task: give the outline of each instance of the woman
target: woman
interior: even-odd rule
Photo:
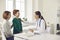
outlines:
[[[4,11],[3,16],[3,17],[5,20],[6,21],[3,26],[3,31],[6,38],[6,40],[14,40],[13,34],[12,34],[11,30],[11,26],[9,20],[11,16],[11,12],[7,11]]]
[[[44,33],[46,29],[46,22],[42,15],[41,15],[40,11],[36,11],[35,13],[36,25],[36,31],[34,32],[43,33]]]

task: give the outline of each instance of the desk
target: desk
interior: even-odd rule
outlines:
[[[16,35],[15,39],[17,40],[20,39],[16,37],[20,37],[21,40],[56,40],[60,40],[60,36],[56,35],[48,34],[47,33],[38,35],[34,35],[29,37],[25,35],[23,34],[25,33],[20,33],[22,34],[16,34],[15,37]],[[24,39],[24,38],[25,38],[26,39]]]
[[[15,37],[14,38],[15,40],[60,40],[60,36],[57,35],[54,35],[54,34],[48,34],[48,33],[40,34],[40,35],[31,35],[30,33],[25,33],[24,31],[23,33],[17,34],[14,35]],[[23,27],[23,30],[29,30],[30,28],[36,28],[34,26]],[[5,40],[5,38],[2,39]],[[31,36],[30,35],[31,35]]]

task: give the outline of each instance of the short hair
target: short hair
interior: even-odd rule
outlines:
[[[20,11],[16,9],[14,10],[13,11],[13,15],[14,15],[18,12]]]
[[[9,14],[12,12],[9,11],[4,11],[3,16],[4,19],[7,19]]]

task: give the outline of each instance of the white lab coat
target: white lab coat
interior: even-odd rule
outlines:
[[[33,25],[34,27],[34,32],[41,33],[45,33],[46,32],[45,27],[45,21],[44,20],[39,18],[39,19],[31,23],[27,22],[23,22],[28,25],[24,25],[22,26],[26,26]],[[41,19],[41,23],[40,21]],[[33,29],[32,27],[31,29]]]
[[[45,33],[45,21],[44,20],[39,18],[36,22],[36,30],[33,32],[44,33]]]

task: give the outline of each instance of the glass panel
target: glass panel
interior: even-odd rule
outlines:
[[[20,16],[21,18],[25,17],[25,0],[16,0],[16,4],[15,2],[16,6],[16,9],[20,10]],[[12,13],[13,7],[13,0],[6,0],[6,10],[11,11]],[[12,14],[12,16],[13,16],[13,15]]]
[[[12,10],[13,12],[13,0],[6,0],[6,10],[11,12],[11,17],[10,20],[12,24],[13,15]]]
[[[20,17],[23,18],[25,17],[25,0],[16,0],[16,9],[20,10]]]
[[[16,9],[20,10],[20,2],[16,2]]]
[[[6,0],[6,10],[11,11],[13,10],[13,0]]]

